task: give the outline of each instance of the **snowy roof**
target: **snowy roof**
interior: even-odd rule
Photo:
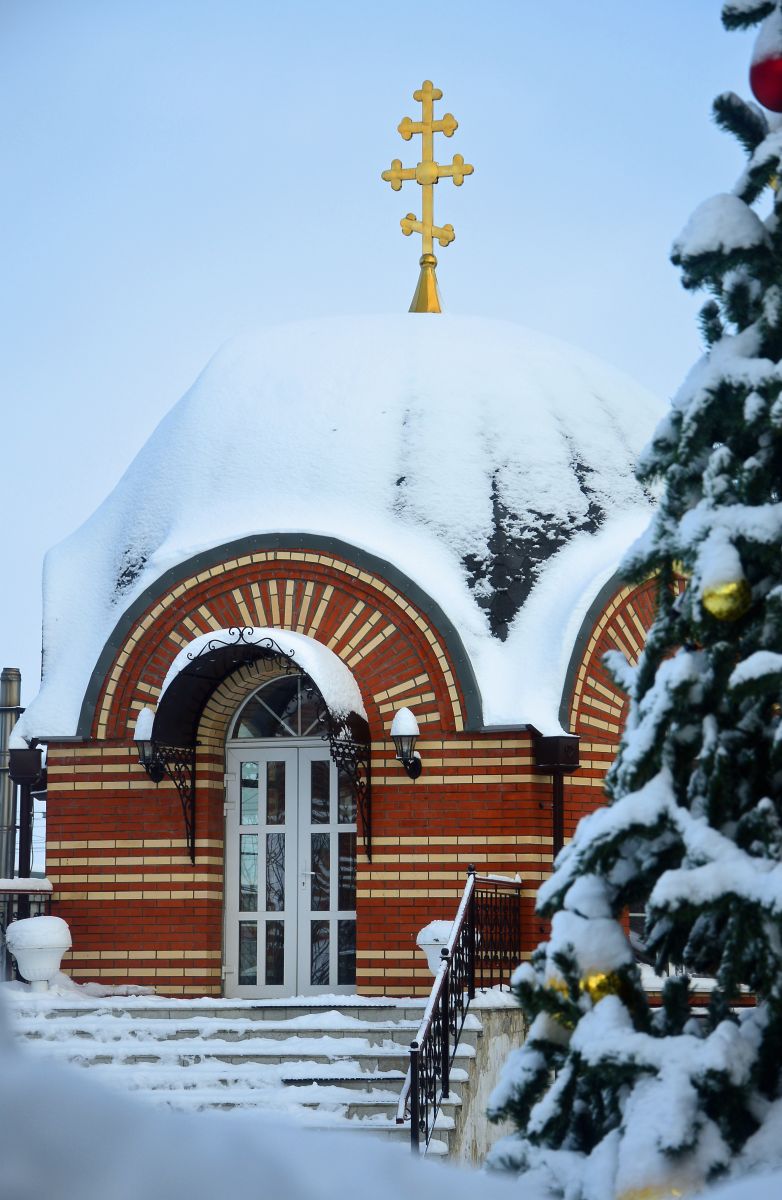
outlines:
[[[86,523],[47,555],[44,572],[44,676],[41,691],[18,724],[15,738],[73,736],[88,681],[104,645],[126,608],[167,570],[206,549],[252,534],[297,531],[336,537],[392,563],[442,607],[461,637],[481,690],[487,724],[530,722],[553,733],[570,650],[588,606],[650,517],[648,503],[633,475],[633,463],[665,408],[659,400],[589,354],[505,321],[409,315],[329,319],[289,324],[240,337],[223,347],[156,429],[111,494]]]

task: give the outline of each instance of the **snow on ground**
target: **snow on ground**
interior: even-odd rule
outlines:
[[[282,1197],[286,1200],[364,1200],[369,1186],[374,1200],[430,1200],[434,1194],[447,1193],[452,1200],[474,1200],[477,1180],[471,1171],[413,1160],[406,1145],[388,1145],[374,1139],[309,1129],[263,1112],[180,1114],[156,1108],[105,1089],[89,1074],[51,1064],[31,1056],[12,1041],[0,998],[0,1156],[3,1200],[41,1200],[41,1196],[69,1200],[209,1200],[219,1195]],[[550,1200],[544,1187],[528,1178],[519,1180],[484,1176],[479,1183],[480,1200],[501,1200],[521,1196],[526,1200]],[[715,1200],[767,1200],[782,1189],[782,1175],[753,1177],[707,1194]]]
[[[91,1002],[96,998],[119,997],[127,998],[137,996],[149,998],[154,996],[155,991],[153,987],[137,984],[126,984],[106,985],[95,982],[81,984],[75,983],[67,973],[59,971],[49,981],[49,986],[46,992],[31,993],[30,984],[20,981],[14,981],[2,984],[0,988],[7,989],[11,999],[34,995],[45,1004],[48,999],[55,1003],[67,996],[68,1000]],[[9,928],[9,934],[13,927],[13,923]],[[37,916],[36,921],[42,919]]]
[[[77,984],[64,972],[59,972],[54,978],[52,987],[45,993],[32,993],[29,984],[17,981],[0,984],[0,997],[7,988],[11,1000],[34,1000],[36,1006],[45,1006],[50,1002],[53,1007],[61,1007],[60,1001],[65,996],[75,1006],[81,1003],[90,1008],[94,1007],[94,997],[104,998],[104,1006],[114,1001],[123,1008],[195,1008],[253,1009],[258,1007],[258,1000],[209,996],[195,997],[174,997],[155,994],[153,988],[132,984],[104,985],[93,983]],[[328,993],[310,996],[296,997],[263,998],[263,1008],[291,1008],[302,1006],[330,1009],[348,1004],[352,1007],[425,1007],[426,1000],[420,997],[415,998],[352,995]],[[493,996],[498,997],[497,1004],[501,1005],[508,994],[497,989],[482,989],[473,1003],[481,1002],[491,1007]]]
[[[208,1200],[225,1195],[277,1197],[291,1200],[359,1200],[370,1188],[374,1200],[424,1199],[445,1186],[453,1200],[474,1198],[475,1176],[445,1166],[414,1162],[406,1145],[389,1146],[369,1138],[309,1130],[265,1113],[175,1114],[117,1095],[97,1084],[90,1075],[40,1061],[14,1045],[0,1011],[0,1160],[3,1200],[39,1200],[43,1197],[71,1200]],[[481,1181],[482,1200],[497,1200],[517,1194],[511,1181]]]
[[[249,535],[289,531],[336,537],[394,564],[438,603],[457,628],[476,672],[487,724],[532,722],[545,732],[558,731],[558,706],[573,637],[592,600],[649,518],[649,504],[633,475],[634,462],[665,406],[630,380],[586,353],[506,322],[444,316],[430,322],[409,315],[309,321],[274,328],[227,344],[162,422],[107,500],[85,524],[47,556],[44,572],[45,682],[17,727],[16,737],[73,735],[89,676],[107,639],[126,608],[167,570],[198,552]],[[496,543],[508,534],[532,556],[523,583],[531,588],[501,643],[491,632],[484,602],[492,592]]]

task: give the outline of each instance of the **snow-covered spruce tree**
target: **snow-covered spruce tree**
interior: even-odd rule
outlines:
[[[607,1200],[692,1194],[709,1180],[782,1163],[782,472],[782,188],[782,138],[760,109],[728,93],[715,101],[715,120],[739,140],[749,159],[734,190],[702,203],[673,247],[686,288],[703,288],[709,297],[700,315],[707,352],[690,374],[641,459],[637,477],[662,495],[649,528],[624,559],[627,580],[658,579],[658,609],[645,649],[635,669],[615,654],[608,665],[631,699],[627,727],[607,781],[608,805],[583,820],[538,895],[538,912],[552,919],[550,937],[513,979],[531,1026],[526,1044],[511,1056],[492,1100],[492,1117],[510,1119],[519,1131],[500,1140],[490,1156],[491,1168],[524,1172],[523,1184],[571,1200]],[[659,972],[672,965],[715,980],[705,1015],[692,1015],[688,975],[671,974],[664,987],[662,1008],[650,1007],[623,920],[628,911],[646,911],[645,950]],[[763,23],[758,44],[782,48],[782,0],[734,0],[722,9],[728,28]],[[757,1007],[731,1011],[742,987],[757,996]]]

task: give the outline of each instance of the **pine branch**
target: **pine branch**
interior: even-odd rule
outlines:
[[[728,30],[747,29],[758,24],[773,12],[776,7],[776,0],[728,0],[723,6],[722,15],[723,26]]]
[[[703,339],[709,349],[720,340],[725,332],[720,316],[719,305],[713,300],[709,300],[702,308],[699,314],[698,321]]]
[[[753,153],[769,133],[769,127],[765,116],[757,106],[749,104],[732,91],[718,95],[713,104],[713,118],[719,127],[733,134],[739,141],[749,154]]]

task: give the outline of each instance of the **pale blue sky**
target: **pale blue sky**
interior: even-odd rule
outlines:
[[[304,316],[406,311],[416,281],[418,247],[399,233],[399,218],[418,205],[418,196],[392,192],[378,177],[394,156],[409,160],[414,148],[395,133],[402,115],[416,116],[411,94],[425,76],[434,80],[461,126],[441,157],[460,151],[476,170],[461,189],[438,187],[436,217],[455,225],[457,242],[441,253],[438,276],[449,311],[510,318],[586,347],[667,397],[699,352],[691,300],[667,260],[669,245],[697,202],[732,185],[742,160],[738,147],[709,123],[713,95],[731,88],[744,94],[752,35],[724,34],[717,0],[490,0],[423,5],[313,0],[0,0],[0,222],[4,245],[0,302],[3,504],[0,664],[22,667],[26,700],[35,693],[40,635],[40,581],[43,552],[84,520],[112,487],[144,440],[223,340],[245,327]]]

